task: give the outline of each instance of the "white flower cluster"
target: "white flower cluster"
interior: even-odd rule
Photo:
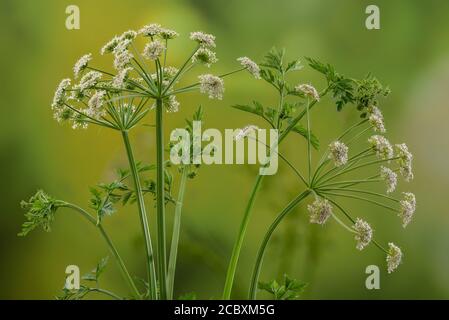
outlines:
[[[157,24],[151,24],[143,27],[139,30],[139,34],[141,34],[144,36],[150,37],[152,38],[158,36],[165,40],[172,39],[173,39],[179,36],[179,35],[176,31],[169,29],[161,27],[161,25]]]
[[[400,213],[399,211],[399,216],[401,217],[403,224],[404,229],[411,221],[413,217],[413,215],[416,209],[416,199],[414,194],[409,192],[404,192],[403,195],[404,195],[404,199],[400,201],[401,209]]]
[[[215,53],[207,48],[203,47],[200,47],[193,56],[192,59],[192,63],[196,63],[197,62],[205,64],[208,68],[212,65],[210,64],[216,63],[218,60]]]
[[[348,148],[343,142],[337,141],[333,141],[329,146],[330,153],[328,158],[332,159],[337,167],[341,166],[346,164],[348,160]]]
[[[394,171],[389,168],[382,166],[381,165],[380,172],[381,178],[385,179],[385,180],[387,184],[387,193],[395,192],[393,191],[396,189],[397,183],[397,175]]]
[[[400,248],[398,247],[393,243],[389,243],[389,250],[386,258],[388,270],[388,273],[391,273],[398,267],[402,260],[402,252]]]
[[[97,91],[90,99],[88,102],[88,107],[89,107],[86,112],[87,115],[93,118],[98,119],[105,115],[105,111],[103,105],[105,101],[106,92],[101,90],[102,91]]]
[[[370,123],[373,127],[375,132],[376,131],[382,133],[386,133],[386,129],[384,123],[384,119],[382,114],[380,110],[375,106],[373,106],[368,109],[369,114],[369,118],[368,118]]]
[[[89,54],[83,55],[75,64],[73,68],[74,75],[75,79],[87,68],[88,64],[92,59],[92,55],[90,52]]]
[[[223,96],[224,90],[224,82],[222,78],[210,74],[199,75],[200,88],[200,92],[208,94],[209,98],[212,99],[217,99],[221,100]]]
[[[63,105],[65,101],[66,95],[66,90],[70,87],[71,83],[71,79],[63,79],[58,86],[55,92],[52,104],[52,108],[56,108]]]
[[[308,205],[307,208],[309,212],[310,218],[310,223],[323,224],[327,221],[327,220],[332,214],[332,207],[329,201],[326,199],[317,198],[313,203]]]
[[[355,241],[356,239],[357,243],[356,247],[358,250],[362,250],[370,243],[372,239],[373,231],[370,225],[365,221],[359,218],[357,218],[355,225],[354,223],[354,228],[356,232]]]
[[[160,40],[157,39],[153,41],[148,43],[145,47],[142,55],[147,58],[151,60],[157,60],[163,53],[166,49],[165,44],[160,41]]]
[[[73,98],[76,98],[80,96],[83,96],[86,90],[91,89],[97,84],[100,79],[101,79],[102,75],[100,72],[95,71],[91,71],[87,73],[81,78],[80,82],[73,87],[75,91],[73,92],[74,94]]]
[[[395,146],[397,153],[398,158],[399,157],[397,161],[399,165],[401,174],[407,182],[414,178],[414,175],[412,169],[412,162],[413,156],[409,151],[407,145],[404,143],[395,145]]]
[[[134,69],[130,67],[126,67],[118,72],[116,76],[115,75],[112,81],[112,87],[118,89],[122,89],[129,75],[129,73]]]
[[[374,135],[368,139],[368,141],[372,146],[378,157],[385,160],[389,159],[393,157],[393,149],[390,143],[384,136],[378,135]]]
[[[191,32],[190,37],[190,39],[197,42],[203,47],[214,48],[216,47],[215,40],[215,36],[211,35],[212,34],[207,34],[200,31],[195,31],[197,32]]]
[[[306,96],[316,100],[316,101],[320,101],[320,97],[318,92],[312,85],[308,84],[300,84],[296,86],[295,89],[297,92],[301,92]]]
[[[241,63],[241,65],[247,69],[249,73],[253,75],[256,79],[260,79],[261,78],[260,73],[260,69],[258,65],[253,61],[247,57],[241,57],[236,60]]]

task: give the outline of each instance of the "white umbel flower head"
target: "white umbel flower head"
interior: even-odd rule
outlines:
[[[348,160],[348,147],[342,142],[338,141],[334,141],[329,145],[330,155],[329,153],[329,158],[334,160],[335,166],[339,167],[346,164]]]
[[[102,75],[100,72],[94,71],[90,71],[83,76],[80,81],[74,88],[80,92],[80,93],[84,93],[85,90],[90,89],[96,85],[100,79],[101,79]]]
[[[413,179],[414,175],[412,169],[412,162],[413,156],[409,151],[407,145],[404,143],[400,144],[395,145],[396,150],[398,159],[397,161],[400,168],[401,175],[402,175],[407,182]]]
[[[58,86],[55,92],[52,104],[52,108],[56,108],[63,105],[65,101],[66,95],[66,90],[70,87],[71,83],[71,79],[63,79]]]
[[[387,184],[387,193],[395,192],[393,191],[396,189],[397,183],[397,175],[394,171],[389,168],[382,166],[381,166],[380,170],[380,174],[381,178],[385,180]]]
[[[165,28],[161,28],[160,31],[159,36],[164,39],[166,40],[173,39],[179,36],[179,35],[176,31],[169,29]]]
[[[134,56],[127,50],[120,50],[115,52],[114,67],[115,69],[119,71],[123,69],[129,65]]]
[[[416,209],[416,199],[414,194],[409,192],[405,192],[404,194],[403,192],[404,199],[400,201],[401,209],[400,213],[399,211],[399,216],[401,217],[403,224],[404,229],[411,221],[413,217],[413,215]]]
[[[296,86],[295,89],[297,92],[301,92],[306,96],[316,100],[316,101],[320,101],[320,97],[318,92],[312,85],[308,84],[300,84]]]
[[[207,48],[199,48],[193,56],[192,59],[192,63],[196,63],[197,62],[205,64],[208,68],[212,65],[210,64],[216,63],[218,60],[215,53]]]
[[[88,106],[87,115],[88,115],[93,118],[98,119],[105,115],[105,109],[104,111],[103,107],[105,100],[106,92],[104,91],[97,91],[90,99],[88,102]]]
[[[163,72],[164,70],[164,77],[167,79],[172,79],[178,72],[180,70],[175,67],[171,66],[166,66],[168,67],[164,67]]]
[[[370,225],[365,221],[357,217],[355,225],[354,223],[354,228],[357,233],[355,237],[355,239],[357,242],[356,248],[359,250],[363,250],[371,241],[372,239],[373,231]]]
[[[386,258],[388,270],[388,273],[392,273],[400,264],[402,260],[402,252],[400,248],[398,247],[393,243],[389,243],[389,250]]]
[[[235,134],[234,139],[235,140],[237,141],[243,139],[251,134],[255,132],[260,129],[257,126],[253,125],[249,125],[241,129]]]
[[[128,77],[129,73],[129,72],[133,70],[130,66],[119,71],[117,75],[113,78],[112,83],[113,88],[120,89],[124,87],[124,84]]]
[[[253,61],[247,57],[241,57],[236,60],[241,63],[240,64],[248,70],[248,72],[252,74],[256,79],[260,79],[260,69],[258,65]]]
[[[330,203],[327,199],[323,199],[317,198],[313,203],[308,205],[307,208],[309,212],[310,218],[310,223],[323,224],[327,221],[327,220],[332,214],[332,207]]]
[[[132,30],[127,30],[129,31],[125,31],[120,37],[121,40],[133,40],[137,37],[138,33],[136,31]]]
[[[159,58],[166,49],[165,45],[160,41],[156,39],[146,45],[143,52],[143,56],[151,60],[155,60]]]
[[[210,99],[217,99],[221,100],[223,96],[224,90],[224,83],[223,79],[217,76],[210,74],[199,75],[200,88],[200,92],[203,93],[207,93]]]
[[[154,24],[147,25],[143,27],[139,30],[139,33],[143,35],[143,36],[152,37],[159,35],[162,29],[161,25],[152,23]]]
[[[390,143],[384,136],[378,135],[372,135],[368,140],[374,150],[375,151],[377,156],[384,160],[389,159],[393,157],[393,149]]]
[[[82,71],[83,71],[87,68],[89,61],[93,60],[92,59],[92,55],[90,52],[89,54],[83,55],[75,64],[73,68],[75,78],[79,78],[78,77]]]
[[[108,53],[112,53],[119,44],[121,41],[121,37],[116,36],[112,39],[102,47],[101,52],[100,50],[101,55],[107,54]]]
[[[386,132],[385,124],[384,123],[384,119],[380,109],[375,106],[373,106],[368,109],[369,114],[369,118],[368,118],[370,123],[373,127],[375,132],[376,131],[382,133]]]
[[[201,46],[210,48],[214,48],[216,47],[215,40],[215,36],[201,32],[202,31],[198,31],[196,32],[191,32],[190,37],[191,40],[198,42]]]

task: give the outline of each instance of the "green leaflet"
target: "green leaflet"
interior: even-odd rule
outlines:
[[[294,300],[298,299],[303,292],[307,284],[298,282],[297,280],[289,278],[290,277],[284,274],[284,282],[281,286],[275,279],[270,282],[259,282],[258,288],[269,293],[273,295],[275,300]]]

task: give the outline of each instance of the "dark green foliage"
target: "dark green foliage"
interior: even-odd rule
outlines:
[[[377,106],[379,97],[386,97],[390,92],[389,88],[382,85],[376,78],[369,74],[363,79],[359,80],[348,78],[336,72],[334,68],[329,64],[325,64],[311,58],[306,58],[310,67],[323,74],[326,78],[330,90],[336,102],[338,112],[347,104],[354,104],[358,110],[363,112],[361,117],[365,116],[364,110],[371,106]]]
[[[298,115],[298,111],[301,107],[301,112],[304,112],[306,98],[303,92],[295,89],[294,85],[288,83],[286,76],[288,73],[302,69],[299,59],[295,59],[287,63],[284,62],[285,58],[285,49],[280,50],[273,47],[265,56],[263,60],[260,64],[261,68],[260,72],[262,79],[277,89],[280,96],[280,101],[277,107],[265,106],[258,101],[254,101],[250,104],[243,104],[233,105],[232,107],[239,110],[253,114],[265,120],[272,128],[279,129],[281,134],[285,131],[288,126]],[[303,126],[298,124],[292,128],[287,129],[299,134],[306,139],[308,139],[307,131]],[[319,140],[315,135],[311,134],[311,145],[317,150],[319,146]],[[325,67],[317,64],[317,68],[324,72],[328,71]],[[287,97],[296,98],[296,101],[287,101]]]
[[[51,229],[51,224],[54,220],[55,214],[58,208],[64,205],[64,202],[57,200],[50,196],[42,190],[38,190],[35,195],[30,198],[28,202],[24,201],[21,202],[21,207],[27,211],[25,214],[26,221],[22,225],[22,231],[17,235],[22,236],[26,236],[30,232],[36,228],[42,227],[44,231],[49,232]]]
[[[56,297],[57,300],[80,300],[84,298],[87,294],[91,292],[91,290],[88,286],[81,285],[79,290],[70,290],[66,288],[63,288],[61,295]]]
[[[276,280],[269,282],[259,282],[258,288],[269,293],[273,295],[274,300],[293,300],[298,299],[301,294],[302,294],[304,290],[307,285],[305,283],[301,283],[296,280],[292,279],[285,275],[284,278],[284,282],[281,286]]]

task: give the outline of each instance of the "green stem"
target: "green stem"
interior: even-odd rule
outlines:
[[[264,176],[259,174],[257,177],[256,181],[251,193],[250,198],[245,211],[240,227],[239,233],[236,241],[234,245],[231,257],[226,276],[225,284],[223,294],[223,300],[229,300],[231,295],[233,283],[237,266],[240,253],[243,243],[250,217],[250,214],[254,204],[256,197],[256,195],[260,188]]]
[[[397,199],[380,193],[368,191],[368,190],[355,189],[347,188],[322,188],[318,190],[324,191],[344,191],[358,193],[370,195],[384,198],[393,201],[397,202],[401,201]]]
[[[306,190],[300,194],[287,205],[279,214],[267,230],[257,254],[256,262],[253,270],[250,287],[249,295],[249,299],[255,300],[257,292],[257,285],[265,252],[270,239],[272,235],[280,223],[284,218],[288,214],[304,199],[310,194],[311,190]]]
[[[389,162],[389,161],[398,159],[400,157],[393,157],[395,158],[386,159],[382,159],[369,162],[365,163],[362,164],[348,169],[344,169],[344,170],[328,178],[323,181],[320,181],[320,178],[318,182],[320,182],[323,184],[327,182],[336,178],[337,177],[350,172],[358,169],[361,168],[375,164],[381,163],[384,162]]]
[[[164,157],[164,148],[163,125],[163,104],[161,99],[156,99],[156,131],[157,163],[157,184],[156,189],[157,215],[158,251],[158,275],[160,290],[160,297],[163,301],[167,299],[167,276],[166,259],[167,261],[166,252],[166,237],[165,214],[165,205]]]
[[[128,159],[134,185],[140,220],[144,237],[145,248],[146,256],[146,260],[148,279],[150,290],[150,295],[152,299],[157,299],[157,286],[154,262],[154,256],[152,246],[149,226],[143,196],[140,180],[129,137],[127,131],[122,131],[122,135]]]
[[[309,100],[308,100],[306,108],[307,128],[307,138],[308,162],[308,176],[309,186],[311,183],[311,165],[312,159],[311,150],[310,131],[310,115],[309,108],[310,104]]]
[[[258,175],[255,185],[254,185],[241,223],[239,232],[237,240],[234,245],[232,253],[230,262],[228,267],[223,295],[223,299],[230,299],[234,278],[239,257],[246,231],[249,221],[250,215],[255,201],[256,195],[260,188],[263,177],[262,175]],[[278,140],[278,145],[285,139],[288,134],[297,124],[305,115],[306,111],[305,110],[296,117],[291,121],[287,128],[283,131]],[[321,97],[325,96],[329,90],[329,86],[322,92]],[[317,100],[313,100],[309,105],[310,110],[317,102]]]
[[[110,291],[104,289],[98,288],[89,288],[89,292],[97,292],[108,296],[113,298],[114,299],[118,300],[122,300],[124,299],[114,293]]]
[[[175,276],[177,256],[179,241],[181,222],[181,218],[183,203],[184,196],[188,174],[188,170],[184,167],[182,172],[178,195],[175,210],[173,230],[168,268],[168,298],[173,300],[173,293]]]
[[[78,212],[84,216],[88,221],[98,229],[106,242],[111,252],[115,258],[123,276],[125,280],[128,284],[134,297],[139,300],[141,297],[140,293],[135,284],[129,272],[128,271],[124,262],[117,250],[112,241],[104,229],[101,224],[97,226],[97,220],[93,217],[86,211],[80,207],[70,203],[65,203],[64,206],[68,208],[72,209]]]
[[[355,199],[368,202],[376,205],[390,210],[394,212],[398,212],[398,209],[396,209],[387,205],[385,205],[379,202],[366,198],[353,195],[336,193],[332,192],[325,191],[321,190],[322,193],[326,195],[329,195],[343,197]]]

